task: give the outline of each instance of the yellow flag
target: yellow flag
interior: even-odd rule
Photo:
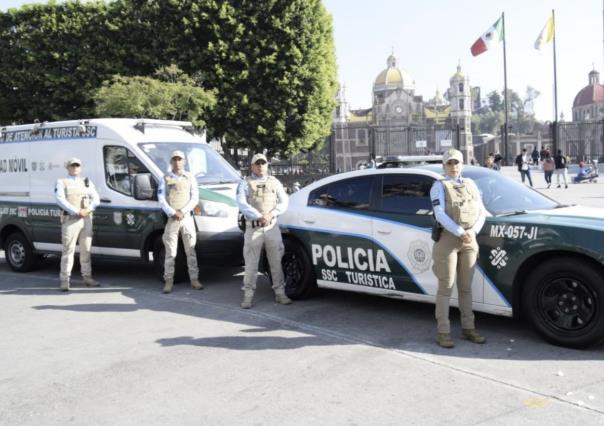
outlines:
[[[535,49],[541,50],[545,44],[553,40],[555,32],[553,15],[547,21],[534,44]]]

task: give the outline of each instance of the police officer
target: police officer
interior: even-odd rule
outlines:
[[[251,163],[251,175],[241,182],[237,191],[237,203],[239,208],[246,220],[246,228],[244,238],[244,249],[245,271],[242,289],[244,293],[241,307],[245,309],[251,308],[256,285],[259,259],[264,245],[269,263],[272,277],[276,303],[287,305],[291,303],[284,290],[284,279],[281,261],[284,251],[284,247],[280,231],[277,222],[277,217],[287,209],[288,197],[282,185],[276,178],[268,175],[268,162],[265,154],[254,154]]]
[[[81,161],[77,158],[71,158],[65,164],[68,171],[68,176],[57,180],[55,188],[56,201],[63,210],[63,214],[61,218],[61,225],[62,251],[60,277],[60,290],[65,292],[70,290],[70,276],[73,267],[75,248],[79,241],[81,271],[86,287],[96,287],[100,284],[92,278],[92,272],[90,254],[93,233],[92,222],[92,213],[100,203],[99,197],[92,182],[87,178],[81,178]]]
[[[449,309],[450,298],[456,277],[461,315],[462,336],[474,343],[483,343],[487,340],[478,333],[475,327],[472,306],[472,283],[478,252],[476,237],[485,222],[485,210],[478,188],[470,178],[462,178],[463,156],[459,150],[449,149],[443,156],[443,167],[446,175],[444,179],[433,183],[430,194],[436,221],[444,228],[438,240],[433,247],[433,270],[438,280],[435,314],[437,322],[437,343],[443,348],[451,348],[455,345],[450,334]]]
[[[168,217],[162,239],[165,247],[164,279],[165,285],[162,293],[170,293],[173,287],[175,260],[177,253],[179,233],[181,235],[186,256],[191,285],[192,289],[201,290],[203,286],[198,279],[199,272],[195,248],[196,244],[196,228],[192,214],[199,201],[198,187],[195,177],[190,173],[184,170],[186,163],[185,155],[181,150],[173,151],[170,157],[171,172],[167,173],[159,184],[158,193],[158,199],[162,209]]]

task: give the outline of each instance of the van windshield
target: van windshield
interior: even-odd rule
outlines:
[[[222,183],[234,183],[239,182],[240,178],[239,174],[227,161],[208,145],[199,143],[176,143],[172,142],[168,143],[155,142],[138,144],[142,150],[158,167],[161,171],[166,172],[170,171],[169,159],[172,152],[176,150],[180,150],[185,154],[186,160],[186,164],[185,169],[194,174],[198,182],[203,184]]]

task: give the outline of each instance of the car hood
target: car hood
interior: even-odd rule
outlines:
[[[530,222],[554,225],[579,227],[584,228],[604,231],[604,209],[577,205],[557,208],[555,209],[529,211],[527,214],[512,216],[522,222]]]

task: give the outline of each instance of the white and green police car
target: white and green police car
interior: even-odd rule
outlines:
[[[175,150],[184,151],[188,170],[195,174],[199,187],[200,203],[193,213],[199,234],[197,249],[200,262],[241,258],[243,237],[237,225],[236,188],[241,176],[205,140],[205,135],[196,135],[190,122],[131,119],[92,119],[2,127],[0,131],[0,246],[4,249],[7,262],[13,270],[26,272],[34,268],[39,258],[46,253],[61,253],[60,217],[62,212],[55,200],[54,189],[57,178],[67,175],[64,165],[67,158],[76,157],[82,161],[82,174],[93,182],[100,196],[101,203],[94,213],[92,254],[153,260],[160,278],[163,270],[163,244],[161,240],[165,219],[158,202],[156,192],[157,184],[169,167],[170,153]],[[181,252],[177,257],[176,280],[182,279],[187,275],[184,257]]]
[[[432,246],[431,233],[432,211],[429,192],[434,181],[442,178],[442,165],[433,165],[409,169],[372,169],[339,174],[318,181],[291,196],[288,211],[279,218],[286,248],[283,260],[288,295],[298,299],[310,296],[317,287],[360,292],[415,301],[434,303],[438,282],[432,270]],[[474,310],[498,315],[517,316],[521,313],[532,322],[540,334],[552,343],[572,347],[584,347],[604,339],[604,209],[562,205],[521,184],[485,168],[465,167],[464,175],[475,180],[489,215],[478,237],[480,255],[473,283]],[[451,303],[456,306],[457,293]]]

